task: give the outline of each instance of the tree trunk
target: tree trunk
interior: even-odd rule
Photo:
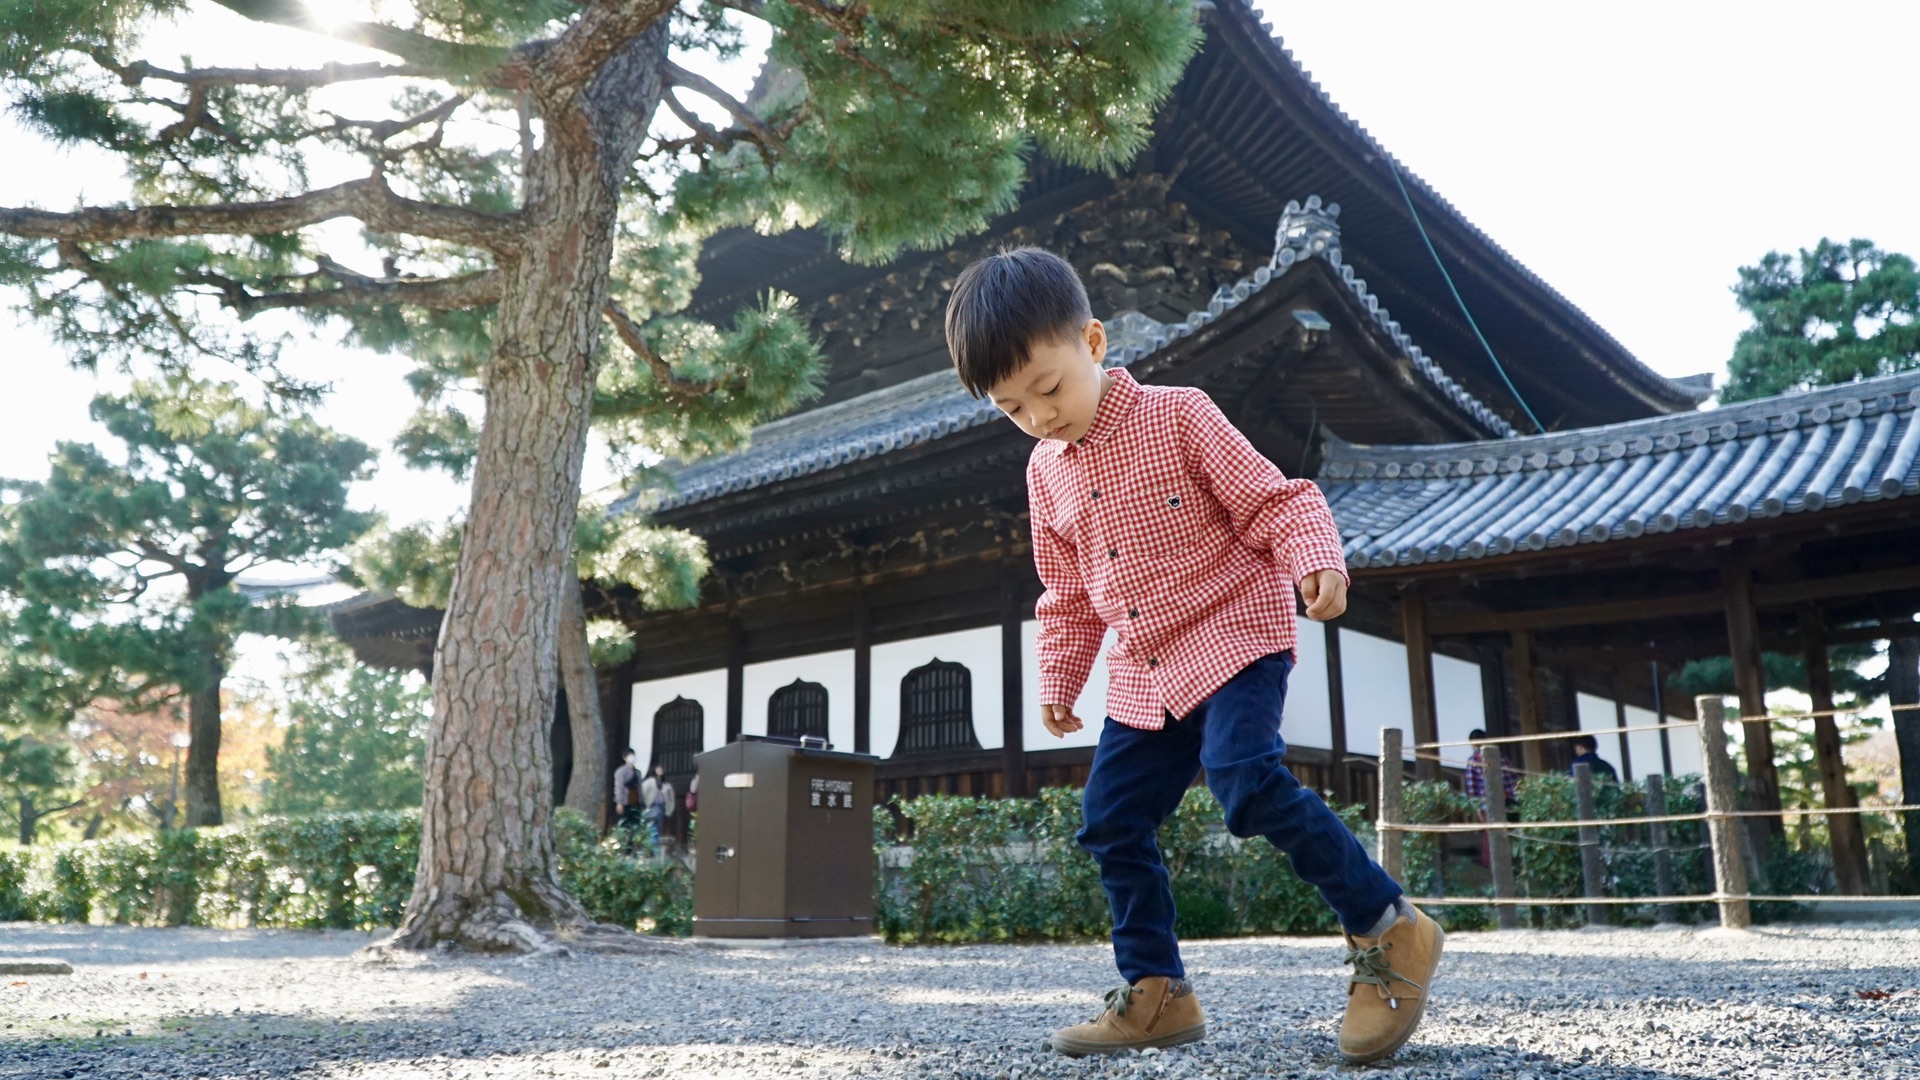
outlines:
[[[184,825],[188,828],[211,827],[223,824],[217,769],[221,740],[221,690],[225,672],[224,662],[217,658],[209,660],[205,684],[189,695],[189,743],[185,768],[185,792],[187,807]]]
[[[1888,691],[1890,703],[1894,705],[1920,704],[1920,639],[1905,637],[1889,641]],[[1901,709],[1892,713],[1899,757],[1903,804],[1920,803],[1920,709]],[[1920,811],[1905,814],[1905,837],[1910,867],[1920,867]]]
[[[37,831],[36,827],[40,815],[35,812],[34,800],[31,796],[23,795],[18,797],[19,823],[18,842],[24,848],[32,845]]]
[[[608,802],[607,751],[597,681],[590,657],[581,587],[576,576],[562,585],[559,657],[561,679],[569,709],[569,723],[572,740],[572,771],[567,785],[566,805],[597,826],[604,826],[604,810]]]
[[[486,408],[460,556],[435,656],[434,711],[426,749],[424,798],[416,886],[392,945],[417,949],[447,942],[482,951],[545,951],[561,940],[608,937],[560,883],[553,846],[549,730],[554,711],[563,589],[577,589],[572,543],[620,186],[659,101],[667,28],[663,19],[602,67],[585,89],[544,86],[536,70],[533,91],[546,137],[528,169],[524,253],[501,266],[505,288],[495,316],[493,352],[483,374]]]

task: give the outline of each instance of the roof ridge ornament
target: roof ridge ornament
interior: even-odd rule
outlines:
[[[1306,256],[1321,255],[1337,265],[1341,263],[1339,215],[1342,209],[1338,203],[1326,203],[1316,194],[1308,197],[1304,204],[1297,200],[1289,200],[1281,214],[1276,231],[1273,265],[1279,267]],[[1282,252],[1293,252],[1292,257],[1283,257]]]

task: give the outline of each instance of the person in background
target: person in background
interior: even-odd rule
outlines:
[[[632,828],[637,827],[641,802],[640,775],[635,765],[635,752],[631,747],[624,752],[622,765],[616,769],[613,780],[614,819],[616,828]]]
[[[639,802],[643,808],[642,815],[648,826],[651,849],[655,854],[661,853],[661,836],[667,821],[674,813],[674,789],[667,780],[664,765],[656,763],[652,772],[640,783]]]
[[[1488,788],[1482,751],[1479,745],[1474,745],[1464,775],[1464,791],[1469,797],[1479,800],[1481,821],[1488,820],[1490,816],[1487,801]],[[1517,804],[1516,790],[1520,775],[1509,763],[1508,750],[1502,750],[1502,789],[1505,802],[1510,808]],[[1490,866],[1489,837],[1481,833],[1479,859],[1482,866]],[[1487,738],[1487,732],[1477,728],[1469,732],[1469,740],[1475,743]]]
[[[1583,734],[1574,738],[1572,742],[1573,756],[1569,769],[1571,775],[1573,766],[1584,763],[1588,765],[1596,782],[1604,780],[1618,785],[1619,779],[1616,769],[1597,754],[1598,742],[1594,736]]]

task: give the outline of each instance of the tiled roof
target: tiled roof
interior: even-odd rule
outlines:
[[[652,509],[670,510],[724,495],[819,472],[931,441],[993,421],[998,411],[987,401],[970,398],[950,371],[944,370],[756,427],[747,450],[701,459],[671,472],[675,490],[653,494]],[[1216,290],[1207,307],[1190,313],[1184,321],[1163,323],[1133,311],[1109,321],[1109,366],[1128,366],[1203,328],[1254,295],[1303,259],[1318,257],[1328,261],[1356,299],[1425,379],[1489,434],[1511,438],[1514,428],[1462,388],[1413,342],[1341,256],[1337,219],[1340,207],[1313,196],[1304,204],[1289,202],[1277,228],[1274,256],[1251,274]],[[638,506],[644,494],[636,491],[613,505],[616,514]]]
[[[1331,443],[1319,477],[1342,533],[1350,566],[1363,568],[1442,562],[1613,541],[1682,529],[1704,529],[1757,518],[1820,512],[1835,506],[1920,494],[1920,371],[1695,412],[1492,443],[1364,447]]]

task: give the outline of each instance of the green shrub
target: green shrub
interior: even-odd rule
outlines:
[[[117,924],[249,926],[308,929],[389,927],[398,924],[412,891],[419,848],[418,812],[378,811],[261,819],[244,827],[175,831],[0,852],[0,918],[33,918],[69,922],[103,921]],[[562,879],[595,918],[627,926],[648,925],[657,933],[686,934],[691,926],[691,875],[676,863],[656,867],[632,859],[594,838],[594,829],[564,809],[557,818],[556,837]]]
[[[964,941],[1081,940],[1105,937],[1110,931],[1110,914],[1094,860],[1073,840],[1081,822],[1080,791],[1056,787],[1027,800],[924,796],[874,811],[876,846],[882,864],[876,917],[888,940],[911,942]],[[1337,929],[1337,920],[1314,889],[1301,881],[1284,855],[1263,840],[1243,841],[1226,834],[1219,805],[1206,788],[1193,788],[1161,829],[1157,839],[1172,880],[1178,933],[1190,938],[1256,933],[1328,933]],[[1361,831],[1358,807],[1340,811],[1349,827]]]

